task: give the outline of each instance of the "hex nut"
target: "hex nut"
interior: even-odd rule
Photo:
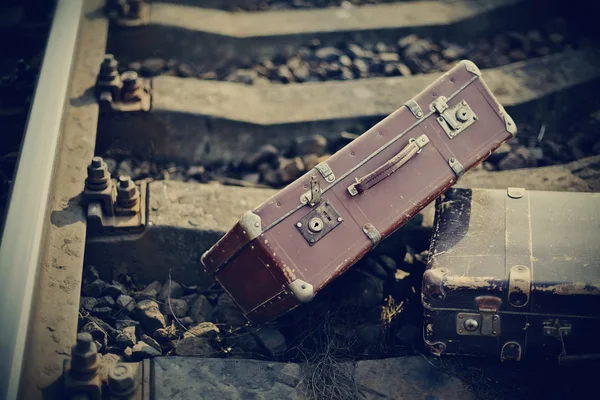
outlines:
[[[132,181],[130,177],[126,176],[121,176],[123,177],[119,177],[119,183],[117,187],[117,192],[118,198],[129,199],[134,198],[137,193],[137,188],[133,181]]]
[[[111,393],[115,395],[124,395],[132,393],[136,388],[137,384],[135,368],[131,364],[118,363],[111,368],[108,375],[108,386]]]
[[[95,372],[99,365],[99,359],[97,349],[92,337],[89,333],[80,333],[77,337],[77,344],[72,349],[71,369],[75,374],[80,373],[86,374]]]

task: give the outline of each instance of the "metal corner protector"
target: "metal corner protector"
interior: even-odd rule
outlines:
[[[248,211],[240,218],[239,223],[249,241],[253,240],[262,234],[262,222],[260,216],[259,216],[251,211]]]
[[[310,284],[300,279],[296,279],[289,283],[287,287],[292,293],[295,298],[301,303],[305,303],[309,302],[313,299],[315,295],[313,285]]]

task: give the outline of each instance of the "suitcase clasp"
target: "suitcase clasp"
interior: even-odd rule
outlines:
[[[479,296],[475,298],[479,313],[458,313],[456,321],[456,330],[459,335],[486,336],[498,336],[500,333],[500,317],[497,312],[502,302],[500,298],[493,296]]]
[[[465,100],[462,101],[452,108],[448,105],[446,97],[441,96],[430,104],[430,110],[439,114],[437,121],[451,140],[471,125],[478,119],[477,117]]]
[[[311,189],[308,191],[302,194],[300,200],[302,204],[309,204],[311,207],[321,202],[321,198],[322,190],[320,187],[317,177],[312,175],[311,180]]]

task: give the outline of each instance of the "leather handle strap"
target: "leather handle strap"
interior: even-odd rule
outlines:
[[[348,187],[348,191],[352,197],[364,192],[390,176],[418,154],[425,145],[429,143],[428,137],[424,134],[416,139],[413,138],[409,139],[409,143],[397,154],[385,163],[373,171],[358,180],[357,178],[355,183]]]

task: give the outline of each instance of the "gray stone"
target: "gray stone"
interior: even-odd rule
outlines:
[[[138,341],[131,349],[131,359],[135,361],[140,361],[147,358],[151,358],[162,355],[162,352],[156,349],[143,341]]]
[[[102,318],[107,318],[111,316],[113,310],[112,307],[106,306],[104,307],[94,307],[91,312],[91,314],[97,317]]]
[[[466,54],[466,49],[462,47],[455,44],[451,44],[442,50],[442,54],[444,58],[450,61],[452,61],[463,58]]]
[[[143,300],[138,303],[136,309],[139,318],[144,328],[151,332],[159,328],[164,328],[166,325],[165,319],[163,315],[160,311],[158,304],[154,301],[150,300]]]
[[[312,154],[316,154],[318,157],[324,154],[327,147],[328,142],[326,138],[320,135],[314,135],[308,138],[304,139],[299,139],[296,145],[296,149],[297,155],[302,156]]]
[[[364,60],[360,59],[356,59],[353,64],[355,71],[361,76],[365,78],[369,71],[369,69],[368,65]]]
[[[160,328],[156,330],[153,334],[153,338],[159,341],[165,342],[169,340],[177,338],[177,334],[175,329],[170,327],[166,328]]]
[[[379,254],[379,259],[382,266],[388,270],[388,271],[393,272],[397,269],[397,264],[395,260],[391,257],[387,255],[383,254],[381,254],[380,256]]]
[[[241,325],[245,324],[248,320],[244,317],[243,313],[227,293],[220,296],[216,307],[213,309],[208,318],[211,322],[220,323],[225,323],[233,325]]]
[[[120,295],[117,299],[116,303],[119,308],[119,309],[123,309],[127,311],[127,312],[131,312],[135,309],[136,305],[136,304],[133,298],[127,295]]]
[[[181,297],[181,299],[187,302],[190,307],[191,307],[199,296],[197,293],[194,293]]]
[[[182,63],[177,66],[177,75],[181,77],[192,77],[196,74],[193,68],[188,64]]]
[[[153,338],[146,334],[142,334],[140,339],[144,342],[152,347],[158,351],[160,351],[162,354],[162,350],[160,344]]]
[[[187,356],[208,357],[214,355],[215,350],[210,343],[209,339],[191,336],[191,337],[184,338],[177,341],[175,345],[175,351],[176,355],[181,356]]]
[[[82,292],[85,296],[90,297],[98,297],[101,295],[108,284],[102,280],[100,279],[96,279],[91,283],[83,287]]]
[[[113,298],[109,296],[105,296],[98,298],[97,307],[109,307],[114,308],[116,304]]]
[[[161,291],[162,289],[162,283],[158,281],[153,281],[145,287],[145,289],[141,292],[144,294],[150,297],[157,297]]]
[[[193,320],[197,322],[205,322],[213,309],[213,308],[209,301],[204,295],[200,295],[193,303],[190,311],[190,315]]]
[[[269,327],[264,328],[260,328],[252,332],[257,340],[265,349],[271,356],[276,357],[280,356],[284,354],[287,348],[286,340],[283,334],[279,330]]]
[[[281,81],[283,83],[287,83],[295,81],[295,78],[293,74],[287,65],[282,65],[278,67],[276,75],[277,79]]]
[[[188,331],[184,332],[183,338],[195,336],[196,337],[205,337],[210,339],[214,339],[220,332],[218,327],[214,324],[210,322],[204,322],[191,327],[190,327]]]
[[[351,57],[355,59],[358,58],[363,58],[365,57],[365,53],[363,49],[359,46],[355,44],[348,44],[347,48],[347,52],[350,56]]]
[[[163,286],[159,296],[160,300],[164,301],[168,298],[177,299],[183,296],[184,292],[184,288],[178,283],[174,281],[166,281]]]
[[[300,157],[295,157],[292,159],[285,159],[281,161],[279,173],[282,182],[286,183],[294,181],[304,173],[305,169],[304,163]]]
[[[107,332],[100,327],[96,322],[89,322],[83,326],[80,332],[86,332],[91,334],[94,339],[99,342],[106,347],[108,340],[108,336]]]
[[[353,283],[353,288],[348,291],[348,296],[352,296],[348,300],[350,304],[362,307],[371,307],[380,303],[383,299],[383,281],[373,275],[362,273],[358,270],[356,270],[356,277]]]
[[[345,55],[341,55],[343,56],[340,56],[339,61],[340,64],[347,67],[351,67],[353,64],[353,62],[351,58]]]
[[[260,354],[264,351],[260,344],[257,340],[254,335],[245,333],[238,335],[228,335],[225,340],[225,344],[229,350],[230,354],[241,356],[253,355]]]
[[[89,312],[90,311],[98,304],[98,300],[96,298],[92,297],[81,297],[80,300],[80,307],[84,309]]]
[[[360,340],[362,344],[370,346],[376,344],[380,339],[382,335],[382,327],[380,324],[368,323],[359,325],[356,329],[356,337]]]
[[[337,48],[331,47],[324,47],[315,51],[315,55],[317,58],[328,62],[337,61],[339,58],[343,53],[339,50]]]
[[[123,329],[122,332],[117,335],[116,342],[117,346],[123,349],[134,346],[137,342],[136,335],[136,329],[134,326],[130,326]]]
[[[115,325],[116,329],[120,331],[126,328],[127,327],[136,327],[136,328],[140,325],[139,321],[132,320],[126,319],[122,319],[120,320],[116,320]]]
[[[248,69],[240,69],[233,72],[225,78],[228,81],[247,84],[252,84],[257,77],[258,77],[258,73],[254,70]]]
[[[381,264],[371,257],[367,257],[361,264],[364,270],[378,278],[385,280],[388,279],[389,276],[387,272]]]
[[[533,167],[536,165],[536,161],[527,148],[523,146],[519,146],[510,153],[505,157],[498,163],[498,168],[501,170],[509,170],[513,169]]]
[[[301,364],[243,359],[237,359],[161,357],[154,360],[156,373],[153,383],[156,399],[173,398],[173,393],[177,393],[177,398],[183,400],[197,399],[199,393],[206,399],[288,399],[298,400],[307,398],[306,387],[302,383],[310,384],[309,375],[303,372]],[[475,397],[466,384],[448,374],[436,358],[419,355],[378,360],[353,361],[339,364],[341,371],[348,371],[360,393],[350,388],[347,398],[363,398],[367,400],[394,399],[420,399],[471,400]],[[339,398],[333,396],[324,398]]]
[[[244,161],[244,164],[248,165],[249,168],[255,168],[264,163],[270,164],[274,163],[279,155],[279,150],[272,145],[266,145],[263,146],[256,152],[247,157]]]
[[[142,62],[141,69],[141,73],[146,76],[151,77],[159,75],[166,67],[166,60],[159,58],[148,58]]]
[[[181,299],[175,299],[173,298],[169,300],[165,300],[163,307],[165,315],[173,315],[178,318],[182,318],[186,316],[188,312],[189,308],[188,304],[185,300]]]
[[[398,54],[396,53],[382,53],[379,55],[379,59],[384,62],[386,63],[390,63],[395,62],[393,63],[400,61],[400,58]]]
[[[131,161],[126,159],[120,162],[117,172],[117,176],[133,176],[133,169],[131,163]]]
[[[125,286],[119,282],[113,281],[113,283],[105,287],[102,293],[105,296],[110,296],[114,298],[116,298],[121,295],[127,294],[127,290]]]
[[[100,279],[99,274],[96,268],[92,265],[85,265],[84,267],[83,274],[84,280],[86,283],[90,283],[98,279]],[[106,159],[103,160],[106,162]]]
[[[186,327],[188,327],[194,324],[194,320],[191,317],[187,316],[180,319],[179,318],[179,322],[185,326]]]

